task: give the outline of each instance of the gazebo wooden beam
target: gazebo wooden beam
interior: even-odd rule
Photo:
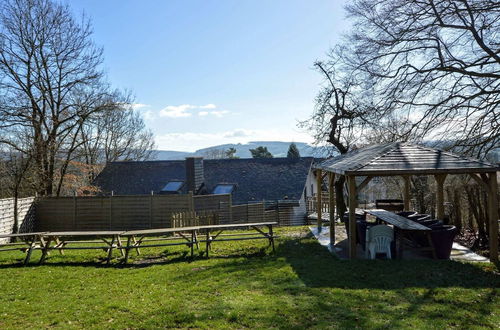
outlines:
[[[349,195],[349,258],[352,259],[356,258],[356,232],[357,230],[356,225],[356,221],[355,210],[357,201],[356,200],[356,187],[355,176],[347,176],[348,183]]]
[[[488,177],[488,204],[489,226],[489,234],[490,262],[498,262],[498,234],[499,226],[498,222],[499,218],[498,207],[499,207],[498,196],[498,187],[497,176],[496,172],[491,172]]]
[[[446,174],[439,174],[435,175],[435,177],[436,182],[437,186],[436,199],[436,218],[440,220],[444,220],[444,183],[446,178]]]
[[[335,173],[329,172],[328,173],[328,179],[329,201],[329,209],[330,231],[330,245],[333,247],[335,244],[335,196],[334,187],[335,177]]]
[[[486,178],[481,178],[481,177],[474,173],[469,173],[469,176],[475,180],[478,184],[487,190],[489,189],[488,179]],[[487,180],[485,181],[484,179],[485,179]]]
[[[373,176],[367,176],[357,187],[357,192],[361,191],[373,178]]]

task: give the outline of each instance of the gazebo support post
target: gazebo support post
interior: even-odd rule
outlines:
[[[317,223],[318,231],[321,231],[322,225],[322,170],[318,169],[316,172],[317,182]]]
[[[489,232],[490,262],[498,262],[498,221],[499,217],[498,210],[499,205],[498,200],[498,187],[497,176],[496,172],[491,172],[488,177],[488,202],[489,224]]]
[[[404,204],[404,211],[410,211],[410,177],[409,175],[405,175],[404,177],[403,175],[404,183],[404,192],[403,196]]]
[[[335,198],[334,191],[335,173],[329,172],[328,173],[328,179],[329,201],[329,209],[330,231],[330,245],[333,247],[335,244]]]
[[[355,176],[348,176],[347,179],[348,179],[349,201],[349,258],[352,259],[356,258],[356,230],[357,232],[356,223],[356,217],[355,213],[356,203],[356,187]]]
[[[440,220],[444,220],[444,183],[446,178],[446,174],[437,174],[436,173],[435,178],[437,184],[436,205],[436,218]]]

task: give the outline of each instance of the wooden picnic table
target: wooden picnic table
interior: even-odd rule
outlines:
[[[124,231],[63,231],[59,232],[45,232],[41,234],[42,254],[39,263],[43,263],[45,260],[50,250],[58,250],[62,254],[65,249],[83,250],[90,249],[101,249],[107,252],[107,264],[109,264],[112,256],[113,249],[122,247],[120,236]],[[78,240],[72,241],[71,238],[80,238],[83,237],[96,238],[106,244],[102,246],[88,245],[84,246],[80,245],[76,246],[66,246],[71,243],[81,244],[85,243],[90,244],[100,243],[97,241],[84,241]],[[51,242],[55,242],[55,246],[51,246]],[[120,251],[123,256],[123,252],[120,248]]]
[[[419,223],[398,215],[392,212],[382,209],[366,209],[363,211],[374,216],[375,216],[382,221],[393,225],[395,229],[395,235],[397,256],[398,260],[402,258],[403,250],[403,240],[405,232],[421,232],[425,233],[429,243],[429,248],[422,248],[425,250],[430,250],[434,258],[436,257],[434,246],[431,237],[431,229]]]
[[[194,257],[194,244],[199,248],[199,242],[206,242],[206,255],[209,256],[209,252],[210,246],[213,241],[228,241],[258,239],[264,238],[269,240],[274,252],[274,238],[272,226],[277,224],[277,222],[261,222],[259,223],[225,224],[221,225],[209,225],[169,228],[149,229],[141,230],[127,231],[121,234],[122,237],[127,238],[126,246],[120,248],[125,250],[124,264],[128,262],[130,250],[135,249],[139,255],[140,253],[139,247],[155,247],[179,245],[187,245],[191,251],[191,257]],[[261,236],[243,237],[233,237],[236,236],[244,236],[255,235],[255,233],[232,234],[228,234],[221,238],[217,239],[226,229],[236,229],[238,228],[251,228],[256,230]],[[144,244],[146,237],[164,235],[170,233],[177,233],[181,236],[177,238],[163,238],[155,240],[155,243]],[[206,232],[206,240],[198,240],[198,232]],[[175,239],[183,238],[186,242],[157,242]],[[213,229],[219,232],[214,236],[211,236],[210,233]],[[268,227],[268,232],[263,231],[258,227]],[[226,238],[231,236],[234,238]]]
[[[101,249],[107,252],[107,261],[109,265],[112,255],[113,249],[118,249],[124,258],[124,262],[127,263],[130,250],[134,249],[140,254],[139,247],[156,247],[176,245],[188,245],[191,249],[191,256],[193,257],[195,244],[199,249],[199,242],[206,242],[207,252],[208,257],[210,246],[214,241],[229,241],[259,239],[268,239],[271,246],[275,251],[274,242],[273,225],[277,225],[277,222],[261,222],[259,223],[250,223],[215,225],[208,225],[184,227],[121,231],[75,231],[41,232],[14,234],[0,234],[0,238],[10,238],[17,237],[22,239],[23,243],[16,243],[0,244],[0,252],[4,251],[19,250],[28,251],[24,263],[28,263],[33,249],[40,249],[43,253],[38,263],[43,263],[51,250],[58,250],[62,255],[66,249],[80,250],[93,249]],[[232,233],[223,235],[222,232],[228,229],[236,229],[239,228],[253,228],[258,233]],[[158,236],[176,233],[180,236],[172,237],[162,237],[146,240],[147,236]],[[198,240],[198,232],[206,232],[206,240]],[[128,239],[126,245],[122,244],[121,237]],[[17,246],[14,248],[1,249],[2,246]],[[82,237],[87,237],[93,240],[87,241],[81,240]],[[172,242],[170,241],[184,239],[184,242]],[[268,227],[267,232],[258,227]],[[215,235],[211,236],[211,231],[217,231]],[[94,245],[103,241],[104,245]],[[73,242],[77,246],[72,246]]]
[[[31,233],[3,234],[0,234],[0,238],[18,238],[22,241],[18,242],[14,242],[4,243],[0,244],[0,252],[6,251],[10,251],[19,250],[25,252],[26,256],[23,263],[26,265],[29,261],[33,250],[42,248],[42,236],[45,232],[33,232]]]
[[[191,257],[194,257],[194,245],[198,245],[197,236],[196,232],[200,226],[193,226],[191,227],[165,228],[138,230],[126,231],[121,236],[128,239],[126,245],[120,248],[125,250],[124,263],[128,262],[130,250],[135,249],[138,255],[140,254],[140,247],[160,247],[165,246],[186,245],[191,248]],[[144,244],[146,241],[145,237],[155,236],[159,236],[167,234],[173,234],[178,233],[180,237],[165,237],[152,240],[156,243],[151,243]],[[178,240],[183,238],[186,242],[169,242],[167,241]],[[187,231],[189,234],[185,234]],[[147,241],[151,242],[151,240]]]
[[[276,238],[273,233],[273,225],[277,225],[277,222],[261,222],[259,223],[253,223],[231,224],[224,225],[202,226],[202,229],[206,231],[206,239],[199,242],[206,242],[206,253],[207,259],[209,256],[209,252],[211,245],[214,241],[236,241],[241,240],[264,239],[269,239],[269,244],[272,248],[273,252],[275,252],[274,238]],[[240,237],[242,234],[222,234],[225,230],[230,229],[236,229],[239,228],[250,228],[254,229],[258,233],[247,233],[243,234],[244,235],[248,235],[250,237]],[[215,230],[219,232],[213,236],[209,235],[211,230]],[[268,227],[268,232],[263,231],[258,227]],[[259,236],[251,236],[256,234],[259,234]],[[219,237],[225,237],[227,238],[218,238]]]

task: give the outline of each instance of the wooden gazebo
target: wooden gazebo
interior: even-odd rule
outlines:
[[[488,192],[488,205],[490,256],[492,262],[498,261],[498,192],[497,173],[500,169],[499,166],[436,149],[414,144],[397,142],[388,144],[370,146],[352,151],[346,154],[326,160],[314,166],[318,180],[318,208],[318,227],[320,227],[322,218],[321,209],[321,183],[323,179],[323,174],[328,174],[329,197],[330,203],[330,224],[334,223],[335,198],[333,186],[337,176],[345,176],[348,185],[349,201],[349,258],[356,258],[356,232],[355,209],[357,205],[357,193],[370,182],[373,177],[384,176],[401,176],[404,181],[404,204],[405,210],[409,210],[410,194],[410,176],[415,175],[434,175],[437,184],[436,209],[436,217],[442,220],[444,216],[444,198],[443,185],[448,174],[468,174]],[[334,226],[330,228],[331,244],[335,243],[335,235]],[[356,186],[356,177],[364,177],[363,181]]]

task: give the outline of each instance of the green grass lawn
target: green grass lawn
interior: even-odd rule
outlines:
[[[23,267],[16,264],[22,259],[23,253],[0,253],[0,328],[179,328],[383,328],[475,328],[497,328],[500,324],[500,277],[496,266],[488,264],[473,264],[448,261],[401,261],[367,260],[341,261],[331,255],[309,235],[306,228],[278,228],[279,237],[274,256],[263,240],[214,243],[210,260],[199,256],[193,260],[188,257],[186,247],[144,250],[142,256],[132,258],[133,264],[127,266],[113,265],[106,268],[99,258],[106,254],[102,251],[67,251],[64,257],[53,251],[46,264]],[[31,259],[36,262],[40,252]]]

